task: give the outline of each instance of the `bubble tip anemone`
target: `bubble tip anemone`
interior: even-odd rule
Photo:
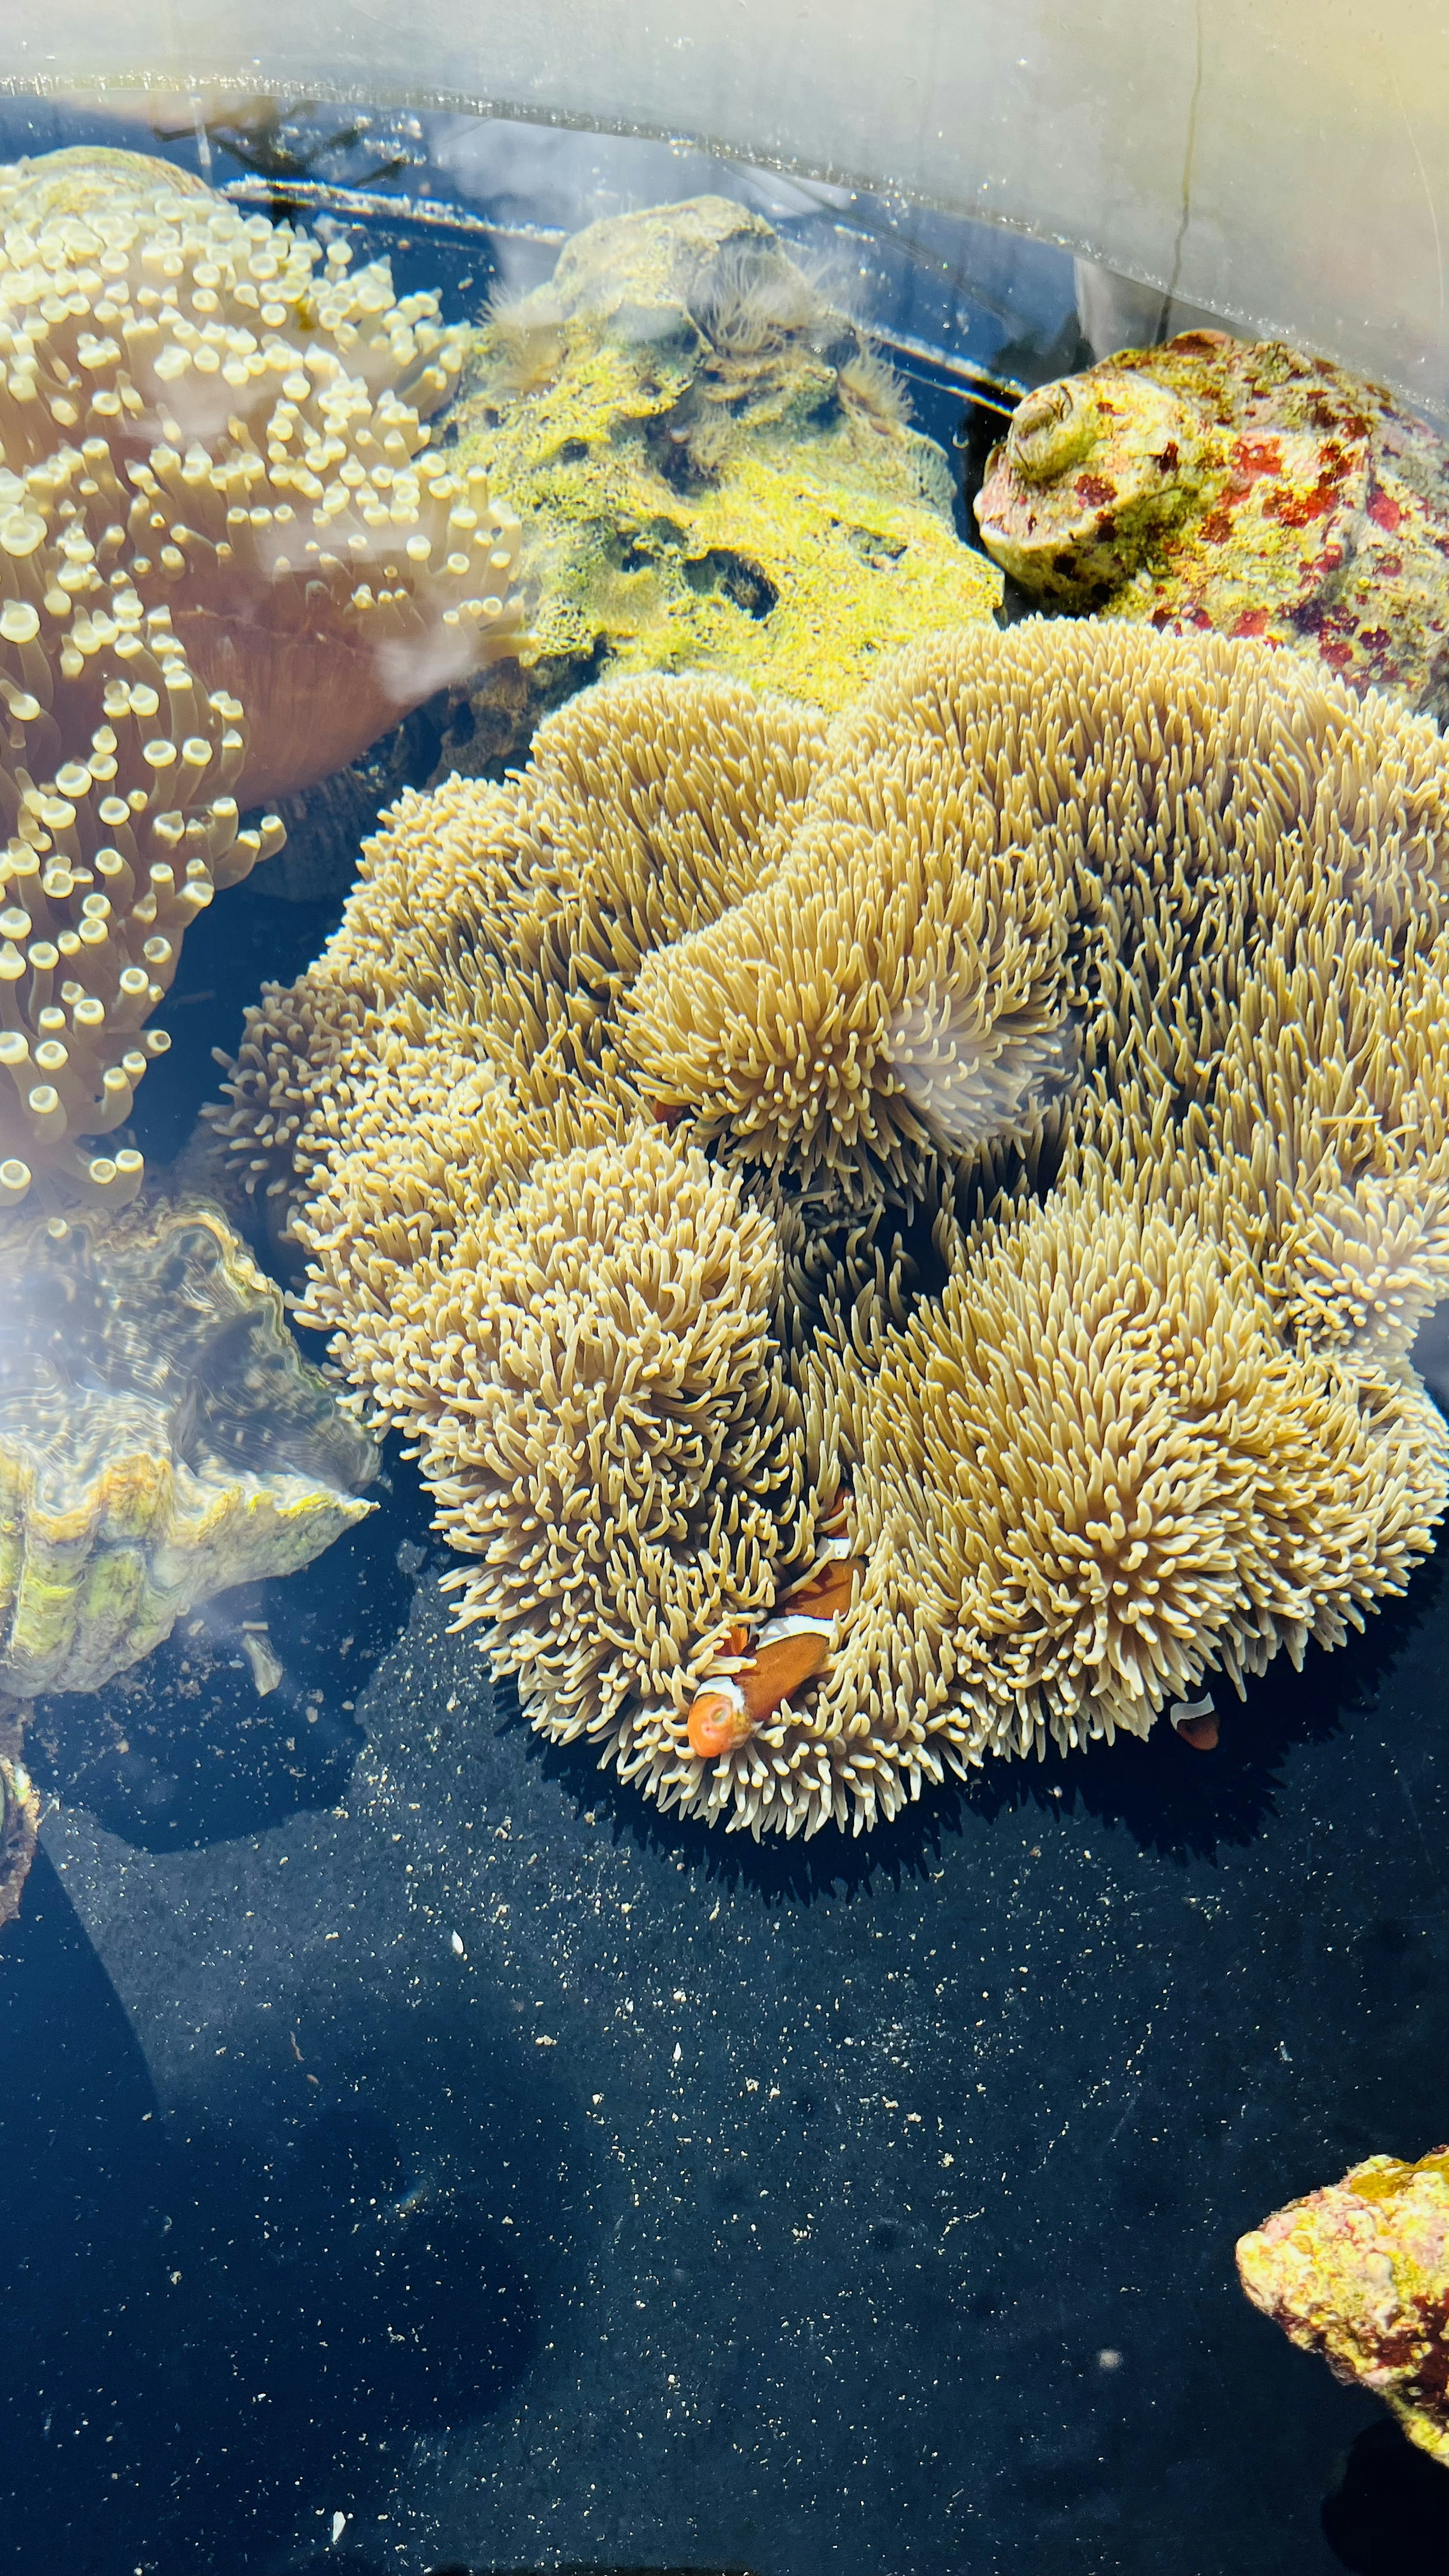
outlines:
[[[0,436],[23,498],[64,512],[71,544],[89,546],[95,581],[132,584],[152,610],[167,610],[206,689],[235,688],[248,710],[250,737],[238,792],[244,804],[292,791],[342,765],[422,699],[511,649],[519,606],[512,582],[519,530],[512,512],[489,501],[484,476],[432,447],[427,420],[451,394],[462,363],[463,333],[441,326],[434,294],[394,298],[386,262],[353,271],[346,250],[244,210],[145,155],[54,154],[0,173],[0,212],[9,218],[0,249]]]

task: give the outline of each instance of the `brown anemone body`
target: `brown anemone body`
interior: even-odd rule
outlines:
[[[392,668],[369,643],[353,641],[331,624],[281,631],[267,624],[238,622],[221,608],[198,606],[181,610],[173,624],[204,687],[229,691],[247,708],[256,741],[240,776],[238,798],[243,810],[283,798],[351,763],[427,694],[427,663],[419,656],[421,685],[416,696],[405,686],[406,664]]]

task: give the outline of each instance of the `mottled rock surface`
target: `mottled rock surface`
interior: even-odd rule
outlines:
[[[1358,690],[1379,685],[1442,720],[1449,707],[1449,447],[1380,387],[1281,343],[1244,344],[1212,331],[1192,331],[1160,347],[1125,351],[1028,395],[992,459],[975,509],[986,550],[1034,601],[1183,632],[1201,628],[1310,650]]]
[[[1365,2385],[1386,2401],[1412,2440],[1449,2467],[1449,2146],[1408,2164],[1381,2153],[1352,2168],[1343,2181],[1288,2204],[1238,2241],[1239,2274],[1248,2296],[1300,2346],[1324,2355],[1338,2379]]]

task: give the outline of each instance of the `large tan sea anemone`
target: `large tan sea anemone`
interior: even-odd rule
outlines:
[[[1449,1494],[1449,1438],[1407,1356],[1419,1321],[1449,1288],[1449,754],[1432,725],[1254,645],[1044,624],[935,638],[900,657],[833,727],[704,679],[607,686],[550,719],[519,779],[407,799],[376,844],[328,954],[254,1015],[224,1122],[242,1168],[286,1212],[308,1259],[307,1319],[325,1326],[370,1418],[413,1439],[459,1554],[464,1602],[545,1732],[586,1735],[661,1802],[758,1830],[871,1824],[950,1770],[1147,1727],[1181,1696],[1342,1638],[1426,1553]],[[788,1647],[797,1679],[772,1701],[759,1676]]]

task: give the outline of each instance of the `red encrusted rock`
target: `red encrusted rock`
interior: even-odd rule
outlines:
[[[1036,389],[1017,409],[1006,441],[995,450],[975,509],[986,550],[1034,599],[1181,632],[1203,629],[1310,650],[1355,687],[1383,686],[1442,721],[1449,712],[1449,446],[1380,387],[1279,343],[1244,344],[1206,330],[1186,334],[1159,348],[1121,352],[1079,375]]]

